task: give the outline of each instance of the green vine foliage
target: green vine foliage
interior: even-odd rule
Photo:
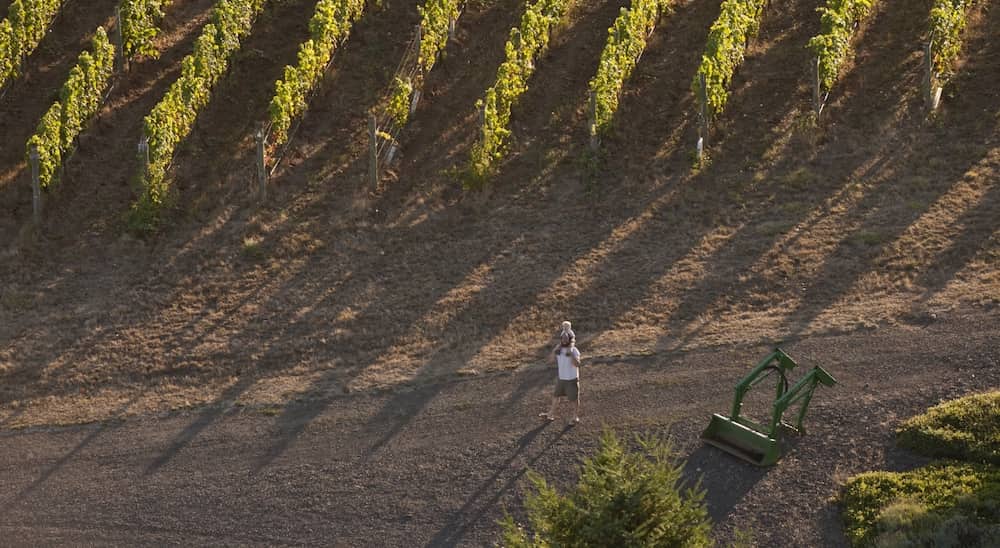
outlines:
[[[961,37],[966,25],[967,12],[974,0],[935,0],[934,5],[930,13],[930,31],[935,71],[941,83],[947,82],[954,74],[955,61],[961,50],[962,41]]]
[[[825,6],[817,8],[821,16],[821,33],[810,39],[807,47],[815,54],[819,61],[819,76],[821,89],[827,93],[831,90],[839,75],[840,68],[851,52],[851,40],[856,24],[865,19],[871,12],[874,0],[828,0]]]
[[[279,146],[287,142],[289,130],[294,120],[306,111],[309,93],[318,83],[338,44],[347,37],[353,25],[363,13],[365,4],[364,0],[320,0],[309,24],[311,38],[300,45],[296,66],[285,66],[283,79],[276,82],[274,95],[270,103],[269,111],[272,128],[272,146]]]
[[[9,5],[7,18],[0,25],[0,89],[20,75],[21,61],[35,50],[48,31],[62,5],[62,0],[14,0]]]
[[[398,127],[404,126],[408,119],[410,108],[410,101],[413,90],[413,86],[410,81],[396,77],[393,82],[390,99],[387,108],[387,112]]]
[[[40,186],[46,189],[55,182],[62,160],[71,149],[76,138],[90,119],[96,114],[102,103],[113,76],[116,51],[103,28],[99,26],[92,40],[91,52],[83,51],[60,92],[60,101],[54,103],[42,118],[34,135],[29,139],[27,147],[29,156],[32,147],[36,147],[39,153],[40,169]]]
[[[700,76],[704,76],[706,84],[705,92],[709,120],[722,112],[728,99],[728,88],[736,71],[744,59],[746,47],[751,39],[756,36],[767,0],[724,0],[720,9],[720,14],[710,29],[702,60],[692,84],[692,89],[696,94],[700,93]]]
[[[508,126],[513,105],[528,88],[527,83],[535,68],[534,61],[548,45],[551,28],[560,21],[569,6],[570,0],[539,0],[528,7],[517,28],[512,29],[509,40],[505,45],[506,60],[499,67],[495,83],[475,105],[482,114],[482,124],[481,135],[472,148],[468,167],[469,185],[478,185],[485,181],[493,171],[496,162],[503,158],[505,146],[510,134]]]
[[[153,45],[153,41],[160,33],[159,24],[164,15],[164,10],[171,4],[173,0],[124,0],[120,7],[122,30],[122,39],[125,58],[132,58],[136,56],[158,57],[159,53]]]
[[[450,21],[459,17],[459,0],[427,0],[424,6],[418,8],[421,18],[421,38],[419,63],[424,74],[430,72],[436,62],[439,55],[445,48],[447,44]]]
[[[239,50],[242,39],[249,34],[253,22],[262,10],[266,0],[221,0],[213,10],[210,24],[206,25],[195,43],[193,52],[182,60],[181,75],[170,87],[163,98],[144,119],[144,132],[149,144],[149,164],[141,179],[141,195],[130,212],[130,224],[133,229],[147,231],[154,228],[160,211],[167,198],[169,187],[166,174],[176,148],[192,130],[198,113],[210,100],[212,88],[223,75],[233,54]]]
[[[629,78],[646,46],[647,38],[652,31],[663,9],[668,7],[671,0],[633,0],[630,8],[621,8],[620,14],[609,31],[608,41],[602,53],[596,75],[590,80],[589,88],[596,98],[595,124],[591,131],[601,134],[606,133],[610,126],[614,114],[618,107],[619,98],[625,81]]]

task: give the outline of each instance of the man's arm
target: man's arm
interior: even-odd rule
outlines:
[[[578,350],[574,348],[572,354],[572,362],[575,367],[579,368],[581,364],[581,356]]]

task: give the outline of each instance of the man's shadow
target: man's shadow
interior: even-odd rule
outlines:
[[[464,537],[468,530],[481,521],[506,493],[510,491],[535,463],[574,426],[566,425],[558,432],[523,465],[518,468],[511,466],[519,456],[525,453],[534,440],[550,425],[551,421],[544,422],[527,432],[518,439],[515,450],[504,462],[468,499],[458,511],[452,514],[445,525],[426,546],[456,546]],[[498,479],[507,472],[514,472],[499,489],[493,487]],[[479,502],[489,491],[493,495],[487,500]]]

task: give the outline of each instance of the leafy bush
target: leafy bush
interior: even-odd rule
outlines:
[[[499,66],[495,84],[487,90],[483,98],[477,101],[476,107],[482,114],[482,125],[480,138],[472,147],[468,169],[472,184],[482,183],[491,174],[495,162],[503,158],[505,145],[510,133],[508,129],[512,107],[528,88],[527,81],[535,70],[534,61],[547,46],[550,38],[550,29],[563,17],[570,0],[538,0],[527,8],[518,27],[511,30],[510,38],[505,45],[506,60]]]
[[[945,462],[935,464],[910,472],[873,472],[861,474],[850,479],[846,485],[843,497],[847,536],[854,546],[986,546],[997,537],[991,536],[1000,529],[1000,469],[987,465]],[[936,538],[943,542],[926,542]]]
[[[158,36],[160,31],[159,24],[164,15],[164,10],[171,4],[173,0],[124,0],[120,7],[123,49],[125,57],[130,58],[140,55],[151,57],[156,57],[160,54],[153,46],[152,42]]]
[[[596,113],[595,126],[591,129],[596,133],[605,133],[609,127],[613,116],[618,107],[619,98],[624,82],[629,78],[646,46],[647,37],[652,31],[663,9],[667,7],[671,0],[634,0],[629,8],[621,8],[620,14],[609,31],[609,37],[601,56],[597,73],[589,85],[590,91],[596,95]]]
[[[210,23],[206,25],[195,43],[193,52],[182,60],[181,76],[172,84],[163,98],[144,119],[144,132],[149,144],[149,164],[141,179],[142,193],[130,212],[130,225],[134,230],[147,231],[155,227],[156,219],[169,191],[166,174],[176,147],[191,131],[198,113],[209,101],[213,87],[227,69],[230,58],[240,47],[240,42],[250,31],[254,20],[261,11],[266,0],[221,0],[213,9]]]
[[[272,127],[273,145],[278,146],[286,142],[293,121],[305,111],[309,94],[318,83],[337,46],[347,37],[355,21],[363,14],[365,0],[320,0],[309,24],[311,38],[300,45],[296,66],[285,66],[283,79],[276,82],[274,95],[270,103],[269,110]]]
[[[62,0],[13,0],[9,5],[7,18],[0,25],[0,89],[20,75],[21,61],[33,52],[47,33],[62,5]]]
[[[827,0],[826,5],[817,9],[821,14],[821,33],[810,39],[808,46],[819,60],[820,85],[822,90],[829,92],[838,78],[840,68],[850,53],[852,36],[856,25],[870,14],[874,0]]]
[[[904,422],[897,432],[899,445],[931,457],[945,457],[1000,465],[1000,390],[945,402],[930,409],[924,414]]]
[[[35,133],[29,140],[27,146],[29,156],[32,147],[36,147],[39,153],[40,186],[45,189],[54,183],[63,159],[88,121],[96,114],[102,103],[114,71],[115,50],[102,26],[95,33],[91,45],[92,53],[85,51],[80,54],[77,64],[71,69],[69,77],[60,90],[60,101],[54,103],[42,118]]]
[[[935,0],[930,15],[930,32],[935,70],[940,80],[945,83],[953,74],[955,61],[961,51],[961,35],[965,28],[967,12],[974,0]]]
[[[530,535],[508,515],[501,523],[503,528],[503,544],[510,547],[549,546],[662,546],[695,547],[711,545],[710,530],[711,526],[704,500],[705,492],[700,486],[682,488],[682,466],[667,443],[653,439],[638,439],[642,452],[627,451],[612,432],[604,432],[598,452],[583,462],[579,481],[575,489],[566,495],[561,495],[536,473],[530,473],[529,478],[537,492],[527,497],[526,504],[534,533]]]
[[[722,111],[728,99],[728,88],[737,69],[743,62],[746,47],[751,39],[756,36],[767,0],[724,0],[720,9],[720,14],[710,29],[702,60],[692,84],[692,89],[697,95],[700,91],[700,76],[704,76],[705,80],[708,115],[710,120]]]

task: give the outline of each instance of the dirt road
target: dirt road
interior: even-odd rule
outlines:
[[[523,518],[524,473],[533,468],[564,487],[575,481],[578,462],[595,448],[603,424],[617,431],[669,434],[687,463],[688,477],[702,476],[719,540],[729,540],[735,528],[750,530],[760,546],[844,546],[834,494],[843,478],[868,469],[904,469],[921,461],[893,447],[893,429],[900,421],[943,399],[1000,386],[1000,319],[989,309],[911,325],[785,342],[783,346],[804,367],[821,364],[836,376],[840,385],[817,392],[807,418],[808,433],[776,467],[760,470],[703,445],[696,439],[712,412],[728,408],[733,382],[769,350],[763,345],[639,357],[593,357],[583,370],[585,421],[577,427],[540,423],[535,414],[545,406],[554,371],[542,366],[381,393],[362,393],[297,403],[284,409],[206,408],[183,414],[69,428],[6,432],[0,435],[0,536],[4,545],[74,544],[193,545],[481,546],[494,543],[504,507]]]

